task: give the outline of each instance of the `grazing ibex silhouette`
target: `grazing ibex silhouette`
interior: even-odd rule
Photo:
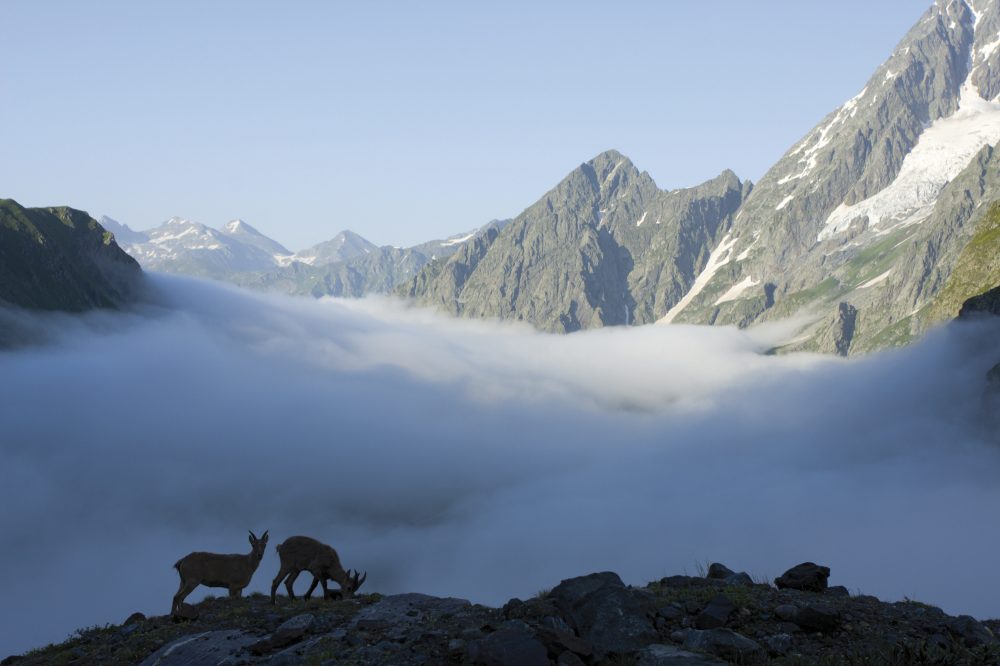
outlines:
[[[301,571],[308,571],[315,577],[304,597],[307,601],[318,584],[322,586],[324,597],[328,597],[327,580],[333,580],[339,583],[342,598],[350,598],[365,581],[367,576],[344,570],[341,565],[337,552],[331,547],[309,537],[295,536],[287,539],[276,547],[281,563],[280,570],[272,582],[271,595],[271,603],[275,604],[276,590],[283,579],[290,599],[294,599],[293,583]]]
[[[258,567],[266,548],[268,537],[267,530],[259,540],[251,530],[248,537],[252,548],[250,554],[219,554],[204,552],[193,552],[178,560],[174,566],[181,578],[180,587],[173,599],[172,613],[176,612],[185,599],[198,585],[227,588],[231,597],[239,597]]]

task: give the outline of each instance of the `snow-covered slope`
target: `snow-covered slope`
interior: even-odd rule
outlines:
[[[1000,0],[936,0],[860,90],[789,149],[752,190],[725,237],[727,248],[716,248],[688,292],[671,308],[668,321],[743,325],[795,315],[814,319],[799,347],[849,353],[903,343],[935,322],[927,314],[989,203],[1000,198],[1000,157],[994,149],[1000,140]],[[850,313],[850,326],[844,326],[845,313]]]

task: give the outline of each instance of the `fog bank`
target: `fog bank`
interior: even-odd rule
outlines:
[[[345,566],[369,571],[365,592],[418,591],[494,604],[551,587],[563,578],[611,568],[633,585],[695,568],[709,559],[768,578],[805,559],[832,566],[831,582],[889,599],[908,597],[983,618],[1000,616],[1000,600],[981,591],[1000,586],[1000,572],[989,566],[1000,542],[995,510],[1000,504],[1000,442],[984,392],[986,371],[1000,359],[997,322],[978,322],[936,330],[914,347],[850,361],[810,355],[763,356],[786,331],[657,326],[546,336],[521,325],[454,320],[385,300],[306,300],[255,295],[208,282],[152,276],[171,304],[130,313],[95,313],[80,317],[13,314],[49,340],[45,345],[0,352],[0,519],[6,547],[0,551],[0,582],[6,593],[0,656],[64,638],[75,627],[121,621],[132,612],[167,613],[179,579],[171,565],[188,551],[247,552],[246,532],[270,530],[272,545],[293,534],[310,534],[338,548]],[[249,588],[267,591],[279,565],[272,547]]]

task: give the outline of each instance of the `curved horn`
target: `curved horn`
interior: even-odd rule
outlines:
[[[265,530],[265,531],[262,536],[261,539],[264,540],[268,539],[269,530]]]
[[[257,540],[257,538],[255,534],[254,534],[252,530],[249,530],[249,533],[251,537],[255,540]]]

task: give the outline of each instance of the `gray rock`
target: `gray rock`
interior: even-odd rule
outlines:
[[[838,630],[842,623],[841,615],[838,610],[819,604],[810,604],[798,609],[796,616],[792,621],[804,630],[825,633],[832,633]]]
[[[171,615],[175,621],[189,621],[198,619],[200,613],[196,606],[186,603],[181,603],[178,607],[173,609]]]
[[[650,620],[640,602],[625,586],[617,575],[611,572],[604,572],[562,581],[549,595],[562,615],[583,639],[589,641],[593,648],[595,658],[600,660],[610,653],[625,653],[634,651],[655,640],[657,635]]]
[[[550,666],[545,646],[528,630],[512,627],[504,627],[469,646],[469,656],[472,663],[487,666]]]
[[[827,596],[839,598],[849,598],[850,594],[849,590],[844,586],[833,586],[828,588],[823,592]]]
[[[752,586],[754,583],[750,575],[745,572],[738,572],[740,573],[735,573],[723,579],[726,585],[733,585]]]
[[[145,621],[147,618],[143,613],[139,612],[135,612],[130,615],[122,624],[122,626],[126,626]]]
[[[735,610],[735,606],[727,596],[720,594],[710,600],[703,610],[695,617],[695,627],[698,629],[712,629],[722,627],[726,625]]]
[[[955,635],[962,638],[964,644],[968,647],[974,647],[983,644],[988,644],[994,641],[994,633],[984,625],[968,615],[963,615],[951,619],[946,622],[946,627]]]
[[[350,626],[359,629],[383,629],[391,626],[408,625],[430,619],[439,618],[444,615],[454,615],[472,607],[468,600],[453,598],[441,598],[415,593],[386,596],[370,606],[362,608],[350,622]]]
[[[811,562],[805,562],[790,569],[775,580],[775,585],[780,589],[792,589],[805,591],[822,592],[827,588],[827,583],[830,573],[829,567],[818,565]]]
[[[556,666],[585,666],[585,662],[577,655],[570,651],[565,651],[561,653],[556,661]]]
[[[697,654],[682,649],[678,647],[659,644],[653,644],[645,647],[639,654],[634,666],[720,666],[727,663],[703,654]]]
[[[767,658],[767,653],[758,643],[731,630],[719,628],[707,630],[689,630],[683,644],[685,648],[707,652],[724,659],[742,664],[754,664],[763,663]]]
[[[256,638],[241,631],[210,631],[193,635],[184,636],[165,645],[141,662],[139,666],[189,666],[193,664],[216,664],[227,658],[238,654],[255,642]]]
[[[682,608],[675,604],[671,604],[658,609],[657,613],[659,616],[669,621],[678,621],[686,615],[685,611]]]
[[[721,563],[713,563],[709,566],[706,578],[713,579],[724,580],[736,573]]]
[[[774,608],[774,615],[785,622],[794,622],[798,616],[798,607],[792,604],[782,604]]]
[[[311,631],[315,624],[315,617],[311,614],[305,613],[293,617],[282,623],[275,631],[272,636],[272,639],[276,644],[281,643],[286,645],[302,639],[305,635]]]
[[[769,652],[772,656],[783,656],[789,653],[794,648],[794,639],[790,634],[784,633],[769,636],[763,640]]]

